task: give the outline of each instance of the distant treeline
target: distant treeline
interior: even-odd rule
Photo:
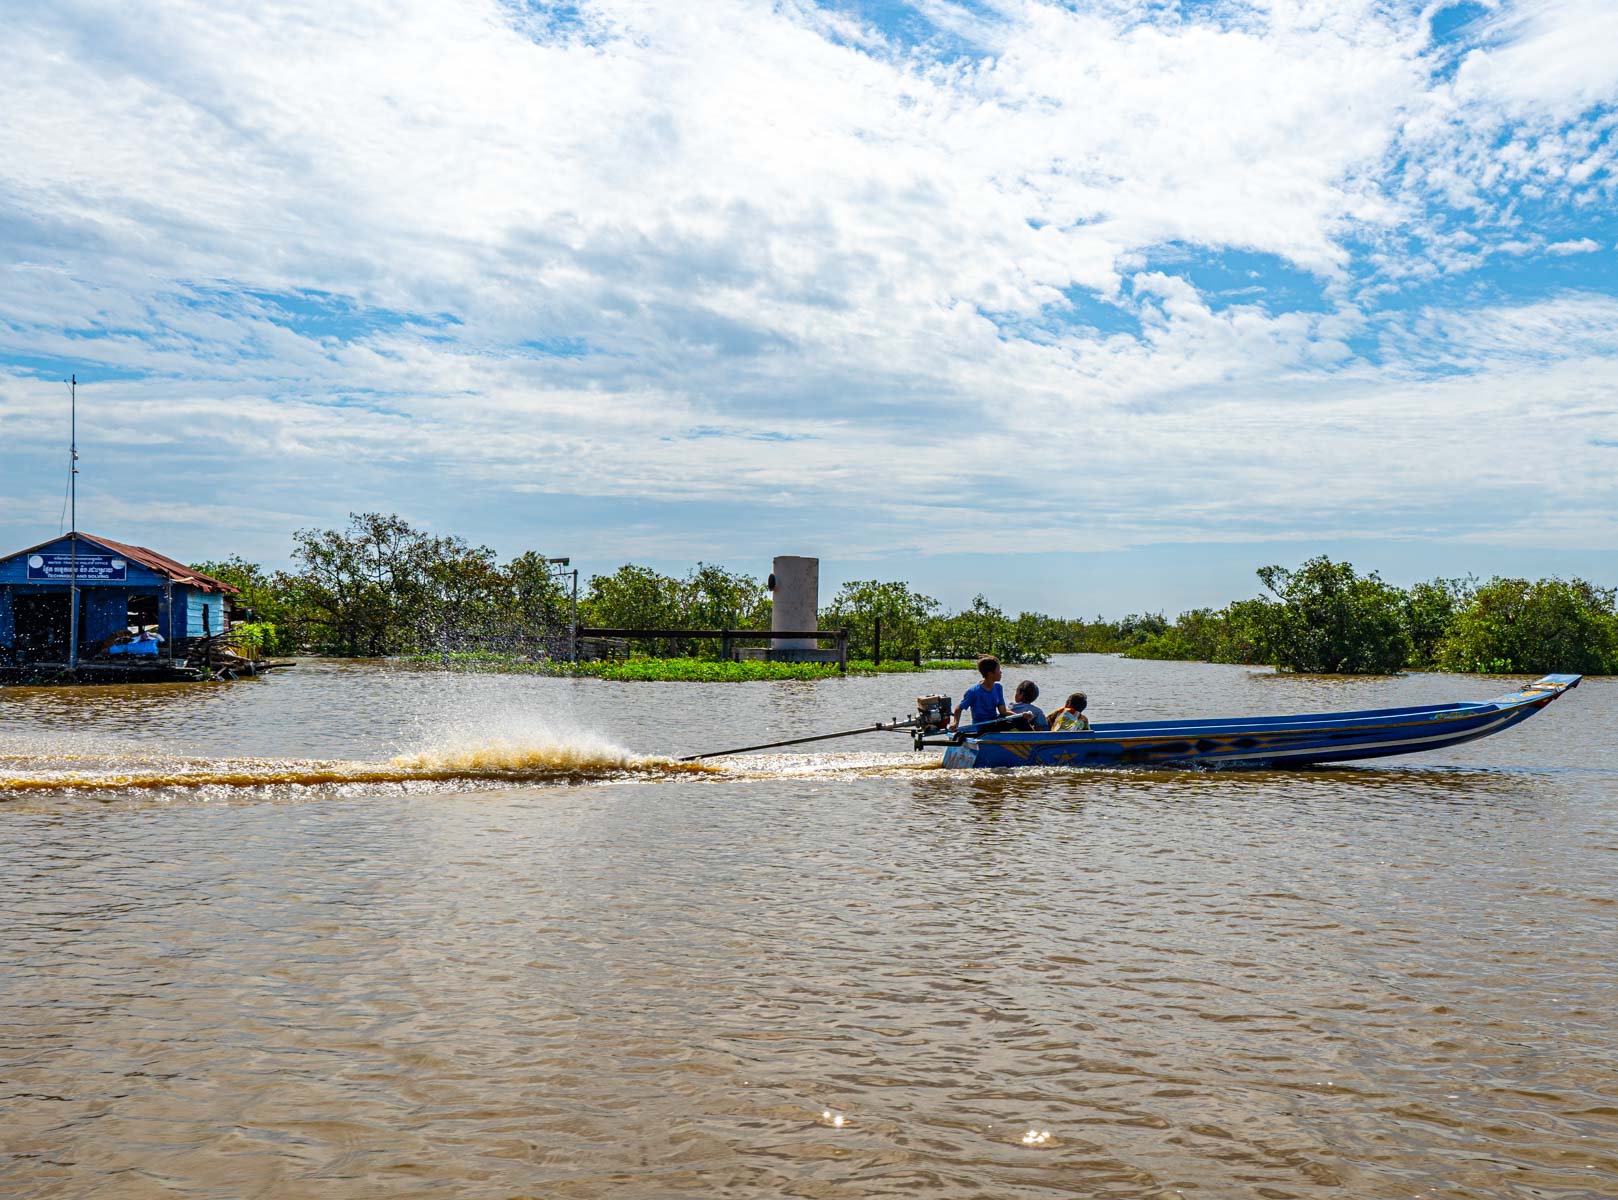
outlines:
[[[1186,612],[1170,623],[1160,615],[1136,618],[1132,644],[1120,651],[1141,658],[1268,664],[1287,671],[1330,673],[1383,673],[1408,668],[1477,673],[1618,673],[1618,617],[1614,590],[1579,579],[1437,579],[1402,589],[1384,582],[1375,572],[1359,575],[1352,565],[1316,556],[1294,570],[1269,565],[1256,572],[1269,595]]]
[[[1375,673],[1410,667],[1456,671],[1618,673],[1618,626],[1614,591],[1579,580],[1436,580],[1401,589],[1320,556],[1293,570],[1268,565],[1257,572],[1268,595],[1184,613],[1171,622],[1160,614],[1133,614],[1120,620],[1061,618],[1027,611],[1011,616],[981,596],[958,612],[900,582],[860,581],[845,584],[820,612],[821,629],[848,628],[850,657],[873,658],[879,621],[883,658],[963,659],[990,652],[1008,663],[1039,662],[1052,653],[1122,653],[1133,657],[1261,664],[1299,672]],[[194,566],[240,588],[257,621],[241,634],[271,653],[313,652],[355,656],[491,653],[537,658],[566,654],[572,581],[536,550],[502,563],[493,551],[453,536],[431,536],[392,514],[354,514],[345,530],[300,530],[294,537],[292,570],[271,572],[235,557]],[[589,579],[580,590],[577,619],[583,627],[765,629],[770,625],[771,596],[759,578],[700,563],[681,578],[631,564]],[[637,643],[637,653],[715,658],[718,644],[702,639],[666,638]]]
[[[980,597],[962,613],[946,614],[937,603],[899,583],[864,582],[846,585],[822,616],[823,624],[851,628],[851,646],[866,657],[876,617],[882,616],[885,645],[896,633],[899,645],[920,645],[927,654],[963,657],[990,649],[1009,661],[1032,661],[1054,652],[1118,653],[1138,658],[1272,665],[1284,671],[1315,673],[1392,673],[1406,668],[1478,673],[1618,673],[1618,621],[1614,590],[1577,579],[1437,579],[1402,589],[1384,582],[1375,572],[1360,575],[1352,565],[1316,556],[1292,571],[1272,564],[1256,571],[1267,595],[1183,613],[1172,622],[1160,613],[1132,614],[1120,620],[1074,620],[1024,612],[1011,619]]]

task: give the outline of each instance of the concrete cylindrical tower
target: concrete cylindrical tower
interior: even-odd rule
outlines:
[[[773,583],[772,630],[808,631],[818,629],[818,557],[778,556],[774,559]],[[774,650],[815,650],[818,644],[812,639],[777,639],[771,641]]]

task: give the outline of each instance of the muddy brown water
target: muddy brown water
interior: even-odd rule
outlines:
[[[311,662],[259,681],[146,689],[0,690],[0,1196],[196,1197],[1601,1197],[1618,1195],[1618,681],[1591,679],[1515,730],[1444,752],[1334,770],[1206,773],[1167,770],[946,772],[887,734],[691,770],[658,758],[903,714],[917,692],[962,689],[958,674],[752,685],[622,685]],[[1083,686],[1097,720],[1357,708],[1500,695],[1516,680],[1427,675],[1344,681],[1077,655],[1031,671],[1049,700]]]

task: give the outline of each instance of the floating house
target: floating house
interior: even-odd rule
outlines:
[[[78,588],[78,663],[111,669],[126,664],[183,663],[191,641],[228,631],[227,597],[238,590],[153,550],[76,532],[0,557],[0,665],[69,665],[71,637],[70,594]]]

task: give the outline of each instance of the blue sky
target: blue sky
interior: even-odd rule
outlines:
[[[69,372],[80,378],[81,526],[193,559],[235,553],[281,565],[293,531],[377,507],[511,554],[532,546],[603,572],[632,559],[675,571],[704,559],[763,574],[773,553],[819,554],[824,578],[905,577],[952,604],[983,590],[1004,606],[1085,615],[1210,604],[1254,592],[1253,567],[1330,551],[1403,583],[1439,574],[1579,574],[1618,584],[1618,56],[1618,8],[1605,0],[1528,3],[924,0],[501,3],[491,0],[321,1],[240,10],[176,3],[129,11],[81,3],[6,6],[0,89],[0,543],[32,544],[59,528]]]

